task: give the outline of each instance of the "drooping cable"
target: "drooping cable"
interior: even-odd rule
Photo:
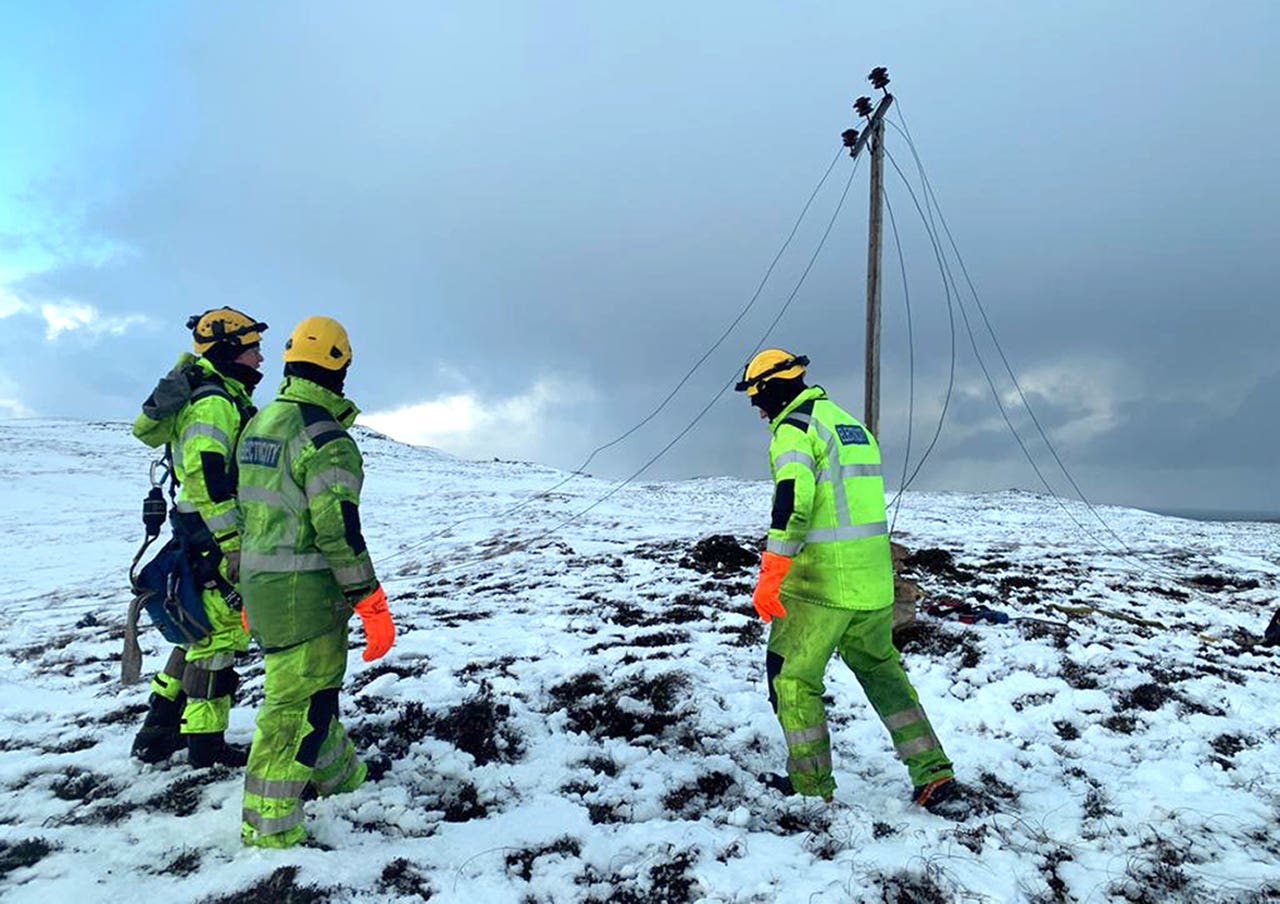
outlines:
[[[882,185],[881,194],[889,217],[901,273],[907,329],[908,347],[908,408],[906,438],[900,487],[895,497],[889,532],[892,537],[906,484],[907,475],[909,471],[914,418],[914,338],[909,287],[904,257],[894,214],[887,192]]]
[[[462,523],[491,518],[506,519],[540,499],[544,499],[584,472],[597,455],[625,440],[653,420],[671,401],[700,367],[723,343],[754,306],[783,255],[790,246],[813,203],[843,154],[843,148],[838,150],[807,199],[786,238],[772,259],[751,297],[720,335],[694,363],[655,408],[637,423],[612,440],[596,448],[575,468],[553,485],[519,501],[505,510],[494,515],[476,515],[456,520],[446,528],[428,535],[416,542],[389,555],[384,561],[389,563],[412,554],[432,541],[449,533]]]
[[[1030,404],[1001,345],[949,227],[910,135],[899,106],[898,114],[902,121],[901,129],[896,123],[890,122],[903,136],[916,160],[926,194],[938,210],[938,216],[979,313],[1023,406],[1058,467],[1074,491],[1100,525],[1130,554],[1135,554],[1123,538],[1116,533],[1093,505],[1066,466]]]
[[[587,506],[564,519],[551,528],[526,540],[509,544],[496,551],[486,553],[470,561],[459,563],[433,571],[433,575],[448,573],[487,559],[525,549],[553,535],[595,509],[628,485],[659,460],[685,436],[738,380],[740,375],[736,369],[731,379],[723,385],[693,419],[654,455],[627,477],[617,483]],[[812,255],[786,300],[753,349],[752,355],[763,347],[768,338],[794,301],[818,258],[843,207],[857,170],[856,160],[835,209]]]

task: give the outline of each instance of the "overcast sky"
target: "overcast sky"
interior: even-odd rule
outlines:
[[[63,416],[125,420],[188,341],[186,316],[228,303],[270,323],[260,401],[270,396],[287,332],[304,315],[330,314],[348,326],[356,354],[348,388],[371,427],[468,457],[519,458],[570,468],[646,416],[742,310],[835,153],[871,67],[883,64],[936,193],[1021,386],[1079,485],[1092,500],[1167,509],[1280,510],[1279,187],[1280,5],[1273,2],[1018,3],[579,3],[0,3],[0,417]],[[821,256],[768,341],[810,356],[810,378],[861,414],[868,185],[863,162]],[[795,287],[851,176],[848,157],[840,159],[755,307],[658,417],[590,463],[597,476],[624,477],[661,449],[732,379]],[[931,489],[1042,488],[996,408],[958,314],[956,381],[941,438],[914,485]],[[902,235],[915,338],[913,463],[933,434],[948,383],[950,330],[939,271],[905,185],[890,166],[886,191]],[[767,475],[766,432],[740,395],[727,392],[647,476]],[[881,439],[892,485],[900,479],[908,426],[908,347],[902,277],[886,232]],[[1025,414],[1009,413],[1054,488],[1071,491]],[[919,192],[919,178],[902,134],[890,129],[887,147]],[[1017,397],[987,338],[979,347],[1006,403]]]

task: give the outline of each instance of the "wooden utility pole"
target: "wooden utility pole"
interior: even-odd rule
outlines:
[[[871,160],[869,228],[866,298],[866,366],[864,402],[865,423],[873,436],[879,436],[881,303],[880,283],[883,198],[884,124],[879,118],[871,130]]]
[[[884,138],[884,118],[894,99],[884,88],[890,80],[884,67],[876,67],[868,77],[874,87],[885,92],[873,112],[870,97],[859,97],[854,104],[855,111],[868,122],[861,132],[850,128],[841,134],[854,159],[870,142],[872,157],[870,184],[870,202],[866,305],[864,422],[872,434],[878,437],[880,381],[880,339],[881,327],[880,304],[881,241],[882,231]]]

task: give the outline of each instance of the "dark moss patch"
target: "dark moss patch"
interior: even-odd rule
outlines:
[[[72,767],[51,783],[51,791],[59,800],[88,802],[116,795],[120,788],[102,775]]]
[[[199,871],[202,861],[202,856],[200,851],[196,849],[183,849],[175,858],[167,863],[158,871],[160,875],[180,878],[192,875]]]
[[[112,725],[137,722],[146,712],[148,708],[146,704],[131,704],[107,713],[97,719],[93,724],[106,725]],[[81,725],[89,724],[87,719],[76,723]]]
[[[447,741],[474,757],[479,766],[492,762],[514,762],[524,755],[523,736],[509,722],[512,710],[507,704],[496,702],[486,686],[478,693],[442,714],[431,712],[416,700],[399,707],[395,718],[385,722],[366,721],[351,727],[349,732],[357,747],[366,750],[376,747],[382,755],[393,761],[403,758],[414,744],[430,736]]]
[[[690,552],[679,560],[680,566],[705,574],[714,574],[718,576],[727,576],[756,567],[760,560],[759,553],[742,546],[735,537],[728,535],[712,535],[698,541]]]
[[[959,828],[955,830],[954,835],[958,843],[975,854],[981,854],[985,845],[985,841],[989,827],[985,822],[972,828]]]
[[[1012,575],[1000,579],[997,584],[1000,594],[1007,597],[1013,595],[1016,591],[1037,589],[1041,586],[1041,582],[1038,578],[1027,575]]]
[[[489,808],[479,800],[478,792],[474,784],[464,780],[460,786],[454,789],[444,800],[444,821],[454,823],[466,822],[487,816],[489,812]]]
[[[657,632],[636,637],[631,640],[630,645],[638,647],[662,647],[688,643],[690,639],[689,633],[682,631],[667,631],[665,632]]]
[[[532,879],[533,863],[540,858],[549,856],[578,857],[581,852],[581,844],[576,838],[566,835],[544,845],[524,849],[506,854],[506,862],[507,872],[528,882]]]
[[[1041,706],[1054,700],[1057,695],[1051,692],[1041,692],[1021,695],[1013,700],[1011,704],[1015,710],[1020,712],[1029,707]]]
[[[764,625],[758,619],[754,618],[736,626],[731,625],[724,628],[724,632],[732,637],[732,645],[740,647],[753,647],[759,645],[764,635]]]
[[[391,673],[401,679],[419,674],[418,670],[411,666],[398,664],[378,664],[366,670],[359,671],[352,679],[349,692],[354,695],[378,678]],[[425,671],[425,662],[421,668]]]
[[[1087,668],[1071,659],[1064,658],[1061,663],[1060,672],[1063,679],[1070,687],[1079,690],[1097,689],[1099,685],[1093,673]]]
[[[896,873],[875,877],[871,880],[880,886],[882,904],[950,904],[954,900],[929,874],[905,870]]]
[[[1059,738],[1065,741],[1072,741],[1080,738],[1080,732],[1073,723],[1065,720],[1059,720],[1054,722],[1054,726]]]
[[[46,753],[53,754],[66,754],[78,752],[95,747],[98,743],[98,739],[84,735],[80,735],[54,745],[42,746],[41,750]],[[23,749],[19,747],[13,749]]]
[[[1029,639],[1047,639],[1057,649],[1065,649],[1070,638],[1071,630],[1067,624],[1032,618],[1027,618],[1016,622],[1019,631]]]
[[[575,885],[591,887],[591,893],[582,904],[690,904],[702,896],[701,886],[691,871],[701,853],[697,848],[679,850],[669,849],[649,870],[645,880],[638,881],[633,877],[625,877],[617,874],[601,875],[594,866],[589,865],[575,879]]]
[[[1019,797],[1018,792],[1013,787],[1006,783],[991,772],[981,772],[980,779],[984,790],[999,801],[1016,802]]]
[[[33,866],[57,848],[42,838],[31,837],[15,843],[0,842],[0,879],[15,870]]]
[[[623,602],[612,602],[613,611],[604,615],[604,620],[623,627],[633,627],[645,624],[648,620],[647,613],[638,606]]]
[[[1047,853],[1040,867],[1041,872],[1044,877],[1054,904],[1063,904],[1072,900],[1068,893],[1067,886],[1059,872],[1061,864],[1071,861],[1073,857],[1068,849],[1061,847],[1057,847]]]
[[[611,758],[604,756],[592,756],[582,761],[580,765],[584,766],[597,775],[605,775],[609,777],[616,777],[619,770],[618,764]]]
[[[710,807],[720,802],[725,794],[735,783],[733,777],[722,771],[713,771],[699,776],[693,781],[666,794],[663,799],[663,805],[667,810],[690,819],[697,819]]]
[[[1110,716],[1103,720],[1101,724],[1106,728],[1114,732],[1122,734],[1133,734],[1137,727],[1136,719],[1132,716],[1123,713]]]
[[[158,794],[146,801],[144,805],[151,809],[169,813],[182,817],[193,815],[199,810],[204,787],[214,782],[228,779],[238,774],[238,770],[233,770],[224,766],[216,766],[211,768],[188,772],[170,784]]]
[[[202,904],[328,904],[336,899],[333,890],[312,886],[301,886],[297,884],[298,866],[283,866],[253,885],[222,896],[203,899]]]
[[[974,668],[981,660],[981,653],[974,635],[969,632],[954,632],[933,623],[919,622],[901,628],[895,635],[901,653],[937,656],[957,655],[961,668]]]
[[[514,763],[522,757],[525,749],[522,735],[510,724],[511,710],[506,703],[497,703],[487,690],[466,700],[432,722],[429,731],[437,738],[448,741],[459,749],[472,755],[479,766],[492,762]]]
[[[635,676],[607,686],[594,672],[581,674],[549,690],[553,710],[565,710],[569,729],[599,737],[625,739],[634,744],[647,738],[660,739],[673,736],[672,729],[685,718],[690,705],[688,676],[680,672],[662,672],[652,676]]]
[[[434,889],[424,875],[406,858],[397,858],[387,863],[378,879],[378,888],[381,892],[393,895],[401,899],[412,897],[428,902],[434,894]]]
[[[1176,692],[1164,685],[1153,682],[1149,682],[1141,685],[1127,692],[1122,696],[1119,706],[1123,709],[1140,709],[1151,712],[1157,711],[1167,702],[1177,696]]]
[[[977,579],[974,573],[957,568],[952,552],[938,548],[925,548],[912,553],[903,559],[903,565],[912,572],[918,574],[930,574],[949,582],[965,584],[973,583]]]
[[[1244,591],[1257,589],[1260,585],[1258,581],[1253,579],[1245,579],[1208,574],[1201,574],[1188,579],[1187,582],[1201,589],[1212,592],[1220,592],[1226,590]]]

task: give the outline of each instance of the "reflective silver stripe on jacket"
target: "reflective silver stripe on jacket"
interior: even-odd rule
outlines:
[[[827,462],[839,465],[840,443],[836,435],[831,431],[820,420],[814,420],[813,426],[820,439],[825,443]],[[843,481],[832,483],[838,526],[847,526],[853,523],[846,490]]]
[[[789,746],[803,744],[829,738],[828,725],[824,722],[820,725],[802,729],[784,731],[785,742]]]
[[[326,469],[314,475],[309,479],[305,488],[305,495],[309,499],[329,490],[331,486],[338,485],[349,489],[358,496],[362,487],[362,481],[357,475],[347,470],[335,467]]]
[[[233,527],[237,527],[237,512],[234,506],[222,514],[204,518],[207,527],[212,533],[217,533]]]
[[[834,469],[830,467],[822,469],[816,472],[816,482],[829,482],[859,477],[882,477],[882,466],[877,464],[848,464],[838,466]]]
[[[357,588],[367,584],[374,579],[374,571],[371,562],[366,559],[353,565],[333,570],[334,577],[343,588]]]
[[[180,513],[187,514],[198,514],[198,510],[194,504],[194,503],[184,499],[185,500],[179,500],[176,506],[176,510]]]
[[[916,707],[887,716],[883,720],[885,726],[891,731],[903,729],[915,723],[927,720],[923,709]]]
[[[250,775],[245,778],[245,791],[259,796],[280,799],[298,798],[303,792],[308,784],[308,780],[269,780]]]
[[[338,422],[331,420],[321,421],[306,426],[305,431],[306,435],[313,440],[317,437],[324,434],[337,431],[346,434],[345,430]]]
[[[277,509],[291,510],[290,501],[286,498],[286,494],[280,491],[256,486],[248,486],[241,488],[238,499],[242,502],[252,502],[264,504]]]
[[[269,573],[298,572],[330,570],[328,559],[321,553],[296,553],[290,548],[283,548],[273,554],[251,551],[242,551],[241,562],[241,569]]]
[[[829,771],[832,766],[832,754],[828,751],[813,756],[798,758],[789,758],[787,762],[787,768],[789,772],[802,773],[811,773],[825,770]]]
[[[262,816],[256,811],[246,807],[242,811],[242,820],[250,825],[262,835],[275,835],[286,831],[302,823],[305,819],[301,806],[296,806],[293,811],[280,817],[268,818]]]
[[[787,464],[798,463],[803,465],[811,472],[816,471],[816,464],[813,458],[809,454],[794,450],[781,453],[774,462],[774,471],[779,470]]]
[[[231,443],[225,432],[215,426],[204,423],[197,423],[188,427],[179,440],[178,445],[180,446],[195,436],[200,435],[207,436],[221,443],[223,447],[230,449]]]
[[[766,551],[788,557],[793,557],[799,554],[803,545],[801,541],[789,541],[781,539],[769,538],[766,543]]]
[[[871,522],[873,523],[810,530],[805,537],[805,543],[823,543],[864,538],[888,534],[888,521]]]

